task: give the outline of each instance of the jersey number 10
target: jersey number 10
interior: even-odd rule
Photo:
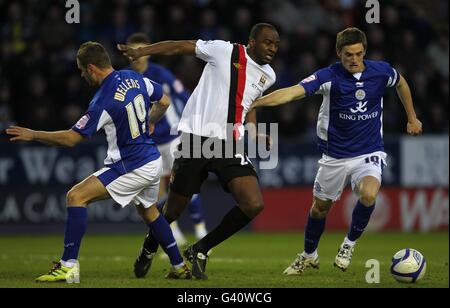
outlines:
[[[145,108],[145,101],[143,95],[139,94],[133,101],[126,105],[126,109],[128,114],[128,119],[132,138],[135,139],[139,137],[141,133],[139,127],[140,123],[142,130],[142,134],[146,132],[146,126],[145,119],[146,121],[147,112]]]

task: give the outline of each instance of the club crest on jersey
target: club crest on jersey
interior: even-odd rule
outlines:
[[[365,99],[366,97],[366,92],[364,90],[360,89],[361,90],[356,91],[355,97],[360,101]]]
[[[77,122],[75,126],[76,128],[81,130],[82,128],[83,130],[90,119],[90,116],[87,114],[85,115]]]
[[[263,75],[262,75],[260,80],[258,84],[260,87],[264,87],[265,84],[267,80],[267,76]]]
[[[243,66],[239,63],[233,63],[234,67],[239,70],[243,68]]]

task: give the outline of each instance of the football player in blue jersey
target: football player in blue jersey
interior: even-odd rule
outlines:
[[[174,154],[176,147],[180,142],[179,134],[177,129],[181,116],[183,110],[189,98],[190,94],[184,87],[182,83],[167,69],[162,66],[153,63],[149,60],[150,56],[147,56],[131,61],[131,68],[146,77],[162,85],[165,94],[168,96],[172,103],[166,113],[156,126],[152,136],[161,154],[163,165],[163,172],[161,181],[159,198],[162,206],[167,195],[168,184],[174,160]],[[188,208],[190,216],[194,224],[195,235],[198,240],[204,237],[207,233],[204,217],[201,205],[201,199],[199,194],[195,194]],[[149,37],[144,33],[134,33],[128,39],[126,44],[134,48],[138,48],[151,44]],[[174,236],[179,246],[185,246],[187,242],[176,221],[170,224],[172,229]],[[147,255],[153,256],[151,253]]]
[[[407,133],[414,136],[422,133],[422,123],[418,120],[414,110],[411,92],[406,80],[387,62],[364,60],[367,49],[367,39],[364,32],[356,28],[349,28],[337,34],[336,49],[340,62],[319,70],[297,85],[276,91],[256,101],[251,107],[276,106],[316,94],[324,95],[319,114],[317,126],[318,144],[323,155],[319,163],[320,167],[316,176],[313,192],[314,196],[313,203],[307,219],[304,243],[304,250],[284,272],[287,275],[301,275],[306,268],[319,268],[319,258],[317,250],[320,238],[325,228],[326,217],[333,203],[340,198],[345,186],[350,181],[353,191],[360,197],[353,211],[350,229],[336,255],[334,265],[345,272],[351,261],[356,241],[362,234],[369,222],[381,184],[383,168],[386,163],[386,155],[384,151],[382,114],[383,110],[383,98],[386,88],[395,87],[407,115]]]
[[[158,195],[160,178],[162,171],[162,163],[160,155],[150,134],[155,124],[163,116],[170,104],[168,97],[164,95],[160,85],[133,71],[116,71],[112,68],[109,56],[101,44],[94,42],[88,42],[81,45],[77,54],[77,64],[82,76],[89,84],[98,88],[84,116],[69,130],[53,132],[36,131],[12,125],[6,132],[13,136],[10,141],[36,141],[47,145],[72,147],[95,134],[99,129],[104,129],[108,143],[108,150],[105,167],[72,188],[67,195],[67,217],[64,240],[64,251],[62,257],[48,273],[37,278],[36,282],[55,282],[64,281],[77,283],[80,279],[80,268],[77,260],[82,239],[87,228],[87,206],[96,201],[111,198],[124,207],[130,204],[136,205],[138,212],[149,226],[151,231],[168,255],[172,266],[167,278],[178,279],[191,279],[191,274],[184,262],[167,221],[159,212],[155,205]]]

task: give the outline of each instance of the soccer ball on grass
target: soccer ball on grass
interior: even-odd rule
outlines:
[[[399,251],[394,255],[392,259],[392,263],[390,271],[393,276],[397,281],[407,283],[414,283],[423,278],[426,272],[427,265],[424,256],[418,251],[414,249],[408,248]]]

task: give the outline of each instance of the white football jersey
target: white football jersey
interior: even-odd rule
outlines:
[[[248,110],[252,103],[258,98],[262,96],[265,91],[275,83],[276,75],[270,65],[260,65],[254,62],[247,53],[245,46],[219,40],[213,41],[206,41],[198,40],[196,44],[196,53],[197,57],[207,62],[198,85],[189,99],[183,113],[178,127],[179,131],[205,137],[213,137],[226,140],[226,131],[227,123],[234,124],[234,138],[238,140],[242,138],[244,134],[243,124]]]

